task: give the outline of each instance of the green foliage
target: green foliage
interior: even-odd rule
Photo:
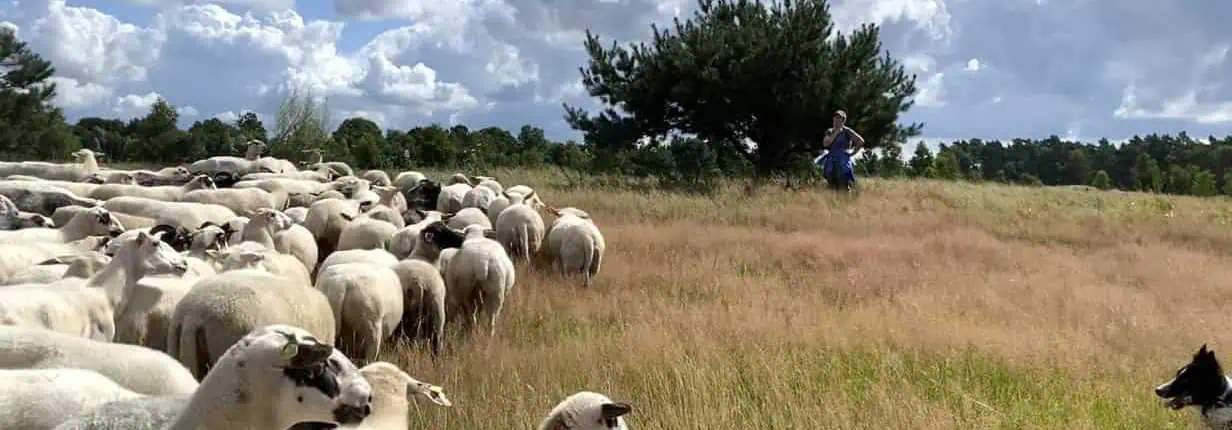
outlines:
[[[917,144],[912,157],[907,163],[908,173],[911,177],[923,177],[928,176],[928,170],[934,164],[932,151],[926,145],[922,140]]]
[[[1113,188],[1112,180],[1106,171],[1102,170],[1098,170],[1092,178],[1090,185],[1097,188],[1101,190],[1108,190]]]
[[[948,180],[957,180],[962,178],[959,168],[959,164],[955,155],[951,152],[941,151],[939,156],[935,157],[932,164],[927,171],[927,176],[930,178]]]
[[[356,117],[344,120],[332,134],[332,143],[328,148],[327,155],[332,159],[348,161],[353,164],[370,168],[387,168],[394,167],[387,162],[386,155],[388,151],[386,139],[379,125],[369,119]]]
[[[1217,181],[1215,174],[1204,170],[1200,170],[1193,175],[1193,183],[1190,189],[1190,193],[1197,196],[1208,197],[1218,194]]]
[[[269,155],[290,159],[301,159],[305,150],[318,150],[325,154],[347,156],[347,150],[333,147],[330,140],[328,108],[325,100],[315,96],[311,90],[292,89],[281,103],[277,114],[275,130],[269,143]],[[256,129],[254,124],[250,129]]]
[[[0,152],[7,158],[62,158],[80,145],[79,139],[71,133],[64,121],[61,110],[49,104],[56,94],[56,85],[47,80],[55,74],[54,67],[17,38],[15,32],[7,27],[0,27],[0,125]]]
[[[590,61],[581,70],[584,87],[608,107],[596,117],[582,109],[564,105],[569,124],[586,135],[586,143],[606,152],[636,151],[638,138],[650,136],[653,144],[675,134],[692,135],[719,151],[731,151],[747,160],[759,176],[790,170],[793,164],[811,170],[810,163],[799,163],[801,156],[811,157],[821,153],[821,137],[836,109],[848,110],[850,126],[863,135],[869,148],[899,143],[920,133],[921,124],[897,125],[898,115],[909,109],[915,90],[915,75],[908,75],[895,59],[882,53],[877,26],[864,25],[850,34],[835,34],[828,6],[823,0],[801,0],[769,4],[742,0],[699,0],[699,11],[685,21],[676,20],[669,31],[652,26],[654,42],[604,48],[598,37],[588,31],[585,45]],[[650,154],[630,154],[633,158],[658,157]],[[746,138],[758,144],[753,149],[744,144]],[[606,161],[619,166],[616,156]]]
[[[1144,152],[1138,154],[1135,163],[1135,172],[1138,179],[1138,190],[1153,192],[1160,192],[1163,190],[1164,180],[1162,172],[1157,161],[1148,154]]]

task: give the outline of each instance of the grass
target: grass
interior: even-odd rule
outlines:
[[[593,215],[609,243],[602,270],[592,290],[548,273],[520,268],[513,296],[500,319],[497,340],[454,339],[446,358],[435,363],[418,350],[400,348],[383,354],[419,378],[444,386],[456,407],[445,409],[419,402],[411,428],[474,429],[533,428],[556,402],[578,390],[593,390],[635,404],[628,423],[636,429],[795,428],[853,429],[874,428],[1186,428],[1193,415],[1164,409],[1151,392],[1206,341],[1219,352],[1232,338],[1224,323],[1224,308],[1231,299],[1232,210],[1225,200],[1075,190],[922,181],[866,180],[862,193],[852,198],[816,189],[764,190],[748,196],[736,185],[722,186],[708,197],[668,193],[607,179],[569,179],[549,171],[490,171],[508,185],[522,183],[535,187],[550,205],[582,207]]]

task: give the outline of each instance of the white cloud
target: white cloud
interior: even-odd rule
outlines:
[[[112,89],[94,82],[82,83],[74,79],[60,76],[54,76],[49,80],[56,85],[56,95],[54,103],[67,109],[79,109],[95,105],[105,101],[112,96]]]
[[[946,104],[943,98],[945,94],[945,72],[940,72],[932,75],[923,81],[922,84],[917,85],[917,92],[914,99],[916,106],[929,107],[940,107]]]
[[[965,70],[971,72],[979,71],[981,68],[981,64],[979,60],[974,57],[967,62]]]
[[[146,115],[150,110],[153,105],[161,96],[158,92],[150,92],[142,95],[130,94],[115,98],[112,104],[111,109],[113,114],[122,119],[127,119]]]

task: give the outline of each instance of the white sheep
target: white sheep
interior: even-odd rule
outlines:
[[[483,210],[478,208],[469,207],[462,209],[451,215],[445,217],[444,219],[451,228],[459,229],[463,229],[470,225],[478,225],[485,229],[492,229],[493,225]]]
[[[287,215],[292,218],[293,221],[298,224],[303,224],[307,217],[308,209],[307,207],[289,207],[283,212]]]
[[[365,214],[353,220],[344,228],[339,236],[337,250],[342,251],[354,249],[388,249],[390,242],[397,231],[397,227],[386,221],[370,218]]]
[[[533,201],[536,193],[532,192],[524,196],[516,194],[509,194],[505,197],[510,200],[510,205],[500,213],[495,226],[497,238],[513,261],[525,260],[529,262],[534,255],[538,253],[545,235],[545,228],[543,219],[532,207],[524,203],[528,201]]]
[[[592,278],[598,275],[606,247],[605,239],[587,212],[576,208],[568,207],[559,209],[549,206],[548,211],[557,217],[554,221],[546,239],[548,256],[552,260],[553,268],[563,275],[582,274],[584,277],[584,287],[590,287]]]
[[[10,199],[0,194],[0,231],[24,229],[27,228],[53,228],[55,225],[52,219],[39,214],[21,211],[19,207]]]
[[[157,224],[156,219],[138,216],[112,211],[111,216],[119,220],[120,224],[124,226],[125,230],[144,229],[153,227]],[[77,214],[91,208],[89,207],[70,205],[72,206],[65,206],[55,209],[51,216],[51,222],[56,226],[63,226]]]
[[[279,211],[272,209],[262,208],[253,213],[247,224],[243,227],[242,241],[250,241],[258,243],[269,249],[293,256],[302,263],[310,275],[319,261],[319,250],[315,239],[311,232],[303,226],[295,223],[291,217]]]
[[[59,369],[4,369],[0,372],[0,407],[0,428],[19,430],[49,430],[78,414],[85,413],[98,406],[112,401],[137,398],[142,395],[126,389],[101,374],[87,369],[63,368]]]
[[[33,161],[17,162],[0,162],[0,176],[21,175],[31,176],[49,180],[59,180],[77,182],[100,169],[96,159],[102,157],[105,153],[99,153],[83,148],[70,154],[75,162],[65,164]]]
[[[198,377],[211,373],[209,369],[229,347],[251,331],[266,324],[289,324],[306,328],[331,344],[336,337],[333,313],[327,298],[309,285],[262,270],[245,269],[223,272],[197,281],[175,307],[166,345],[168,354],[176,358]]]
[[[438,406],[451,407],[452,403],[443,392],[443,387],[420,381],[393,364],[384,361],[371,363],[361,368],[359,372],[370,385],[372,392],[371,414],[360,423],[340,426],[339,429],[376,430],[405,430],[409,428],[408,417],[410,410],[410,402],[415,397],[422,396]]]
[[[603,394],[583,390],[568,397],[555,406],[540,424],[537,430],[628,430],[624,417],[632,411],[632,406],[626,402],[615,402]]]
[[[217,186],[210,176],[198,175],[181,185],[159,186],[151,186],[116,184],[106,184],[97,186],[87,197],[105,201],[121,196],[140,197],[148,199],[170,202],[178,201],[184,195],[191,192],[201,190],[216,190]]]
[[[244,180],[236,183],[231,187],[236,189],[255,188],[259,188],[271,193],[287,193],[288,195],[301,194],[318,194],[330,189],[330,185],[326,183],[288,178],[268,178],[262,179]]]
[[[402,285],[398,276],[389,266],[365,262],[333,265],[319,272],[315,287],[327,297],[333,310],[338,343],[350,357],[358,357],[365,362],[375,361],[384,340],[390,336],[402,319],[403,313]]]
[[[117,236],[124,232],[124,226],[107,210],[101,207],[93,207],[76,215],[66,224],[60,228],[31,228],[7,231],[0,231],[0,243],[9,244],[16,244],[40,242],[65,243],[83,239],[89,236]]]
[[[248,173],[255,171],[254,163],[260,158],[260,154],[266,150],[267,146],[259,141],[253,140],[246,143],[246,152],[243,158],[231,156],[215,156],[192,163],[189,167],[190,172],[195,175],[203,173],[213,177],[221,173],[228,175],[233,178],[238,178]]]
[[[497,319],[506,299],[512,292],[516,275],[514,265],[498,241],[485,237],[492,231],[473,225],[466,228],[466,238],[448,266],[448,271],[444,277],[448,286],[447,301],[447,317],[451,320],[459,317],[464,325],[478,324],[479,313],[484,314],[490,326],[489,335],[495,337]]]
[[[0,285],[37,284],[49,284],[61,279],[70,277],[84,279],[94,275],[111,261],[111,257],[105,253],[93,251],[89,251],[80,254],[60,256],[41,262],[36,265],[16,273],[4,283]]]
[[[502,184],[497,181],[494,177],[477,176],[473,177],[480,182],[475,187],[484,187],[489,189],[494,192],[494,196],[500,195],[504,192],[504,188]]]
[[[463,198],[462,203],[462,208],[477,208],[483,211],[487,210],[493,200],[498,195],[492,188],[483,186],[476,186],[467,192]]]
[[[467,182],[449,184],[441,188],[437,200],[436,210],[441,212],[450,213],[455,213],[463,209],[463,200],[465,196],[473,187]]]
[[[176,360],[160,351],[141,346],[93,340],[37,328],[0,326],[0,369],[20,369],[81,368],[95,371],[109,378],[129,390],[148,395],[188,394],[197,390],[198,383],[189,370]]]
[[[374,186],[390,186],[392,182],[388,174],[381,170],[368,170],[361,175],[361,178],[367,180]]]
[[[353,249],[333,253],[324,259],[317,269],[318,274],[333,265],[360,262],[367,262],[386,267],[391,267],[398,262],[398,259],[389,252],[382,249]]]
[[[0,284],[9,284],[14,275],[41,262],[58,257],[83,254],[90,251],[97,250],[111,238],[104,236],[94,236],[70,243],[50,243],[0,244]]]
[[[405,199],[402,195],[396,188],[392,187],[380,186],[382,187],[372,187],[372,192],[379,197],[375,204],[365,207],[361,204],[361,208],[366,216],[375,219],[383,220],[392,224],[397,228],[403,228],[405,225],[405,219],[403,213],[407,211],[407,205]]]
[[[207,221],[221,225],[237,217],[236,213],[225,206],[210,204],[183,202],[168,202],[138,197],[122,196],[110,199],[103,203],[103,207],[111,211],[125,213],[155,219],[158,224],[166,224],[176,227],[182,227],[188,229],[196,229]]]
[[[399,259],[407,258],[415,249],[419,236],[420,230],[425,226],[433,222],[442,220],[444,214],[437,211],[425,211],[416,209],[408,213],[408,216],[412,216],[418,220],[397,231],[390,240],[389,246],[389,250],[393,255]]]
[[[519,194],[526,196],[526,200],[531,207],[537,210],[545,209],[546,205],[538,195],[531,187],[524,185],[516,185],[505,190],[505,193],[512,194]]]
[[[314,154],[316,161],[307,163],[306,167],[310,169],[317,169],[323,166],[327,167],[333,172],[335,176],[354,176],[354,171],[350,166],[343,162],[335,162],[337,161],[325,162],[323,159],[323,153],[318,149],[309,149],[302,152]]]
[[[419,244],[408,259],[399,262],[392,267],[401,282],[404,302],[402,322],[396,331],[412,339],[426,339],[434,355],[439,356],[444,346],[444,329],[446,321],[446,306],[447,288],[438,261],[443,249],[454,251],[463,243],[465,237],[462,233],[447,227],[444,223],[437,221],[425,226],[420,233]]]
[[[179,202],[188,202],[220,205],[228,208],[238,214],[247,214],[259,209],[280,209],[286,206],[287,197],[286,193],[272,193],[256,188],[230,188],[226,189],[205,189],[190,191],[181,195]]]
[[[56,426],[53,430],[118,430],[141,429],[151,430],[160,429],[167,424],[173,422],[187,404],[192,394],[162,396],[146,396],[123,400],[112,401],[98,406],[82,414],[78,414]]]
[[[80,284],[70,279],[50,285],[23,285],[0,288],[0,324],[43,328],[68,334],[111,342],[115,334],[114,316],[123,312],[137,282],[147,274],[171,274],[182,275],[188,268],[183,256],[154,236],[142,233],[138,237],[122,246],[117,254],[103,269]]]
[[[416,171],[403,171],[398,174],[393,181],[392,185],[399,189],[402,193],[406,194],[412,189],[419,185],[422,180],[426,179],[426,177],[423,173]]]
[[[372,388],[346,356],[313,336],[315,332],[288,325],[265,325],[244,334],[225,350],[217,362],[217,367],[202,379],[200,386],[173,422],[163,428],[169,430],[228,429],[285,429],[299,422],[323,422],[337,425],[359,423],[371,413]]]

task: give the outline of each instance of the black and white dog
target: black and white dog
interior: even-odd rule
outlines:
[[[1177,370],[1175,378],[1155,388],[1155,393],[1164,400],[1164,405],[1176,411],[1190,405],[1200,408],[1201,420],[1208,429],[1232,429],[1232,380],[1225,376],[1213,350],[1209,350],[1204,343],[1189,363]]]

